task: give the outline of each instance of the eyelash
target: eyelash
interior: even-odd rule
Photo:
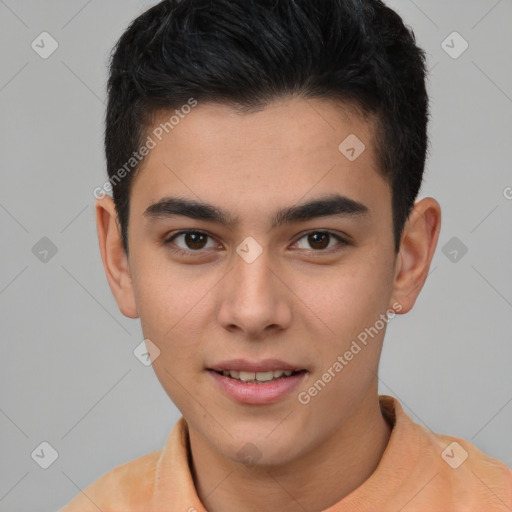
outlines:
[[[164,245],[167,245],[171,251],[181,256],[190,257],[194,257],[198,254],[200,254],[204,251],[201,249],[195,250],[185,250],[181,248],[171,246],[174,239],[181,235],[192,233],[202,234],[208,237],[213,238],[211,235],[203,231],[195,229],[190,229],[188,230],[184,230],[174,233],[164,240]],[[339,244],[333,248],[315,250],[313,249],[307,251],[311,253],[317,253],[318,255],[327,254],[331,254],[339,251],[342,247],[353,245],[336,233],[328,230],[312,230],[302,235],[295,243],[295,244],[304,238],[312,234],[327,234],[337,240]]]

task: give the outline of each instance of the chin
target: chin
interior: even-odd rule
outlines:
[[[251,435],[236,436],[235,440],[231,439],[226,439],[226,444],[221,453],[225,457],[249,467],[278,466],[288,463],[300,455],[297,450],[300,440],[296,441],[294,436],[288,431],[277,435],[267,435],[271,430],[265,429],[264,433],[258,431]],[[218,444],[215,449],[220,450]]]

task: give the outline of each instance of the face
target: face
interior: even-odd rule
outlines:
[[[312,450],[344,425],[359,407],[376,393],[375,379],[386,323],[381,320],[394,304],[393,289],[397,259],[393,249],[391,189],[379,174],[370,125],[357,115],[328,100],[289,99],[276,102],[259,112],[239,114],[226,105],[198,104],[150,152],[132,186],[129,220],[129,268],[134,302],[145,336],[161,351],[152,364],[157,377],[194,432],[226,458],[236,460],[253,448],[263,464],[285,463]],[[349,135],[352,143],[338,148]],[[211,208],[198,208],[198,203],[208,204]]]

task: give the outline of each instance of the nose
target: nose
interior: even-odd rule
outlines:
[[[218,320],[223,327],[231,332],[237,331],[245,337],[253,340],[264,339],[273,333],[287,329],[290,325],[292,316],[291,299],[292,294],[279,276],[279,271],[272,267],[267,252],[263,251],[257,259],[251,262],[246,261],[237,255],[234,262],[234,267],[228,274],[220,291],[221,297],[220,307],[218,311]]]

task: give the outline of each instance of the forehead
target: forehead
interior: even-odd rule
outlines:
[[[227,104],[201,103],[190,109],[159,113],[148,133],[155,145],[146,157],[132,187],[132,201],[142,209],[165,196],[183,196],[215,203],[220,199],[227,208],[249,208],[267,210],[277,202],[287,204],[297,202],[302,198],[338,192],[376,208],[390,204],[389,186],[377,171],[377,157],[373,139],[373,125],[349,106],[331,100],[290,98],[273,102],[261,110],[241,113]]]

